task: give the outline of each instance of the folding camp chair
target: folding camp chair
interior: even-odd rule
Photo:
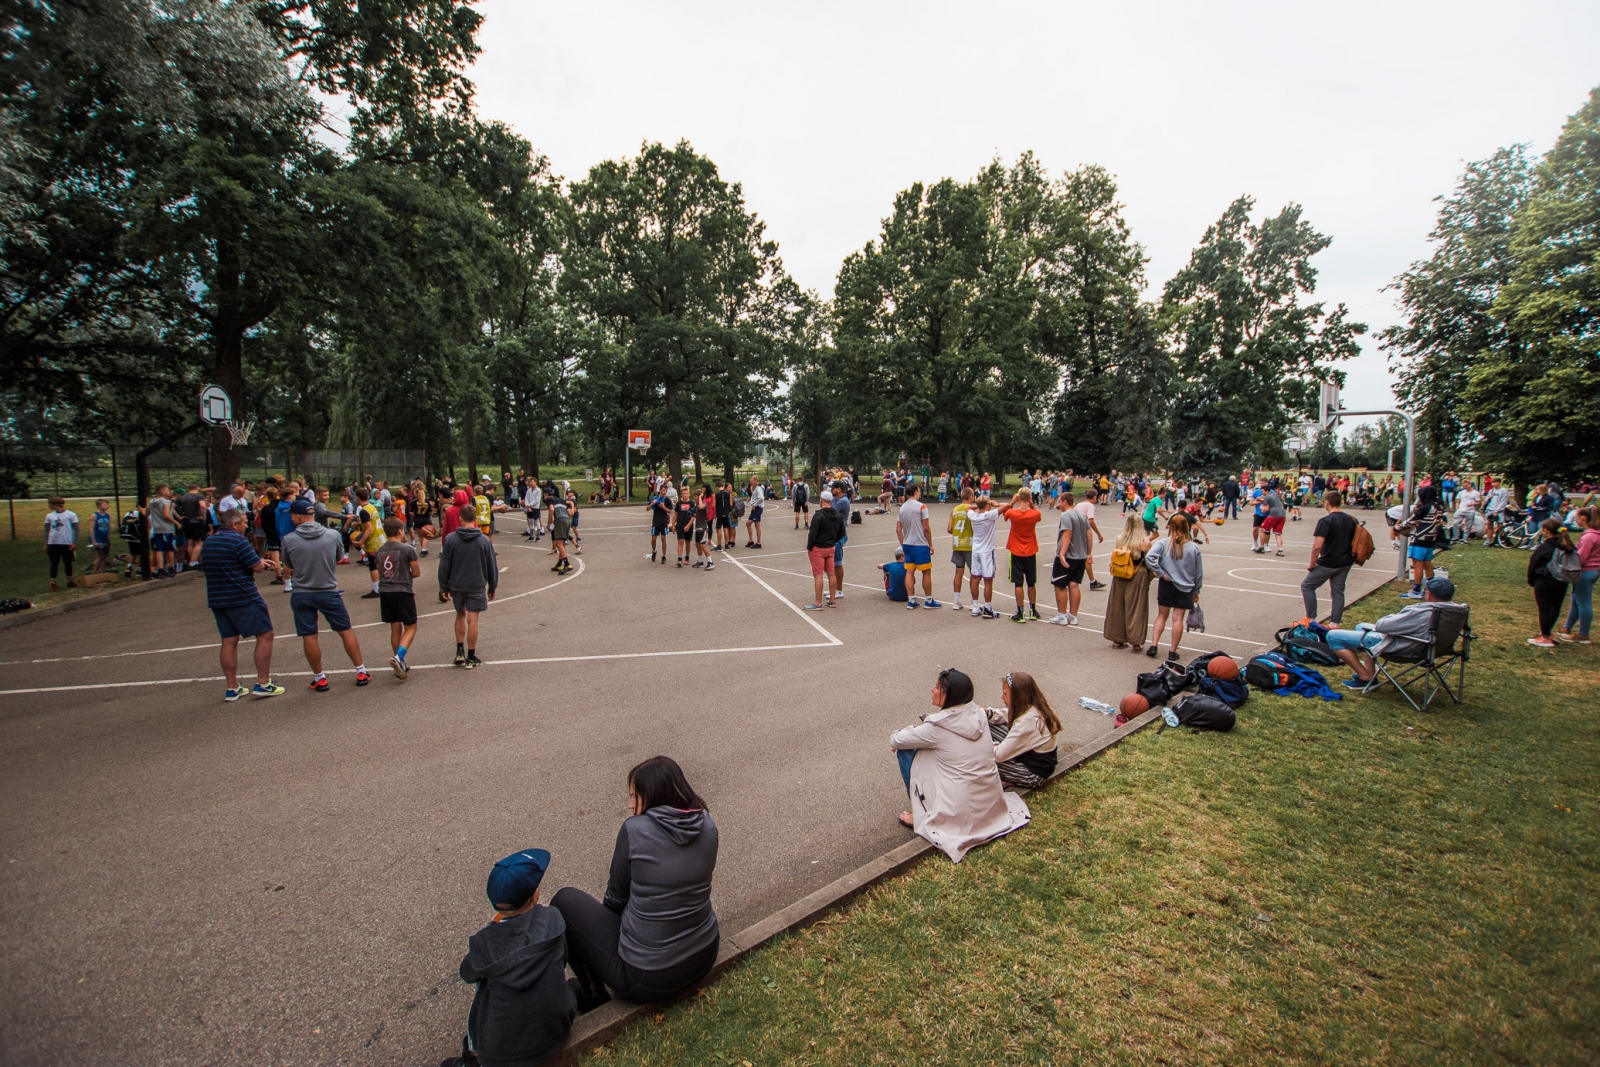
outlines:
[[[1402,640],[1399,646],[1375,657],[1377,671],[1372,682],[1363,692],[1375,692],[1387,684],[1391,685],[1418,711],[1426,709],[1439,691],[1446,692],[1457,705],[1464,700],[1464,675],[1473,636],[1470,629],[1468,605],[1448,602],[1428,604],[1432,609],[1427,642],[1411,639]],[[1421,702],[1406,688],[1413,685]]]

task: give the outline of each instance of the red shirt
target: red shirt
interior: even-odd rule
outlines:
[[[1023,556],[1035,556],[1039,553],[1036,537],[1036,528],[1041,519],[1041,512],[1035,508],[1008,508],[1003,509],[1003,514],[1011,524],[1006,548],[1012,555]]]

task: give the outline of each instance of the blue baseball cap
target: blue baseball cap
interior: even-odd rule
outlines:
[[[1448,578],[1436,577],[1424,582],[1424,588],[1438,600],[1443,601],[1452,601],[1456,591],[1456,587]]]
[[[296,499],[291,503],[290,510],[290,514],[307,515],[311,515],[315,513],[314,505],[309,501],[302,499]]]
[[[491,904],[497,911],[510,912],[523,906],[537,890],[548,867],[551,855],[546,849],[526,849],[506,857],[495,864],[488,878],[486,890]]]

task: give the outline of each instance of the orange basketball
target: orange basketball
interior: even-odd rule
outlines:
[[[1219,526],[1224,525],[1225,520],[1223,516],[1218,516],[1212,520],[1214,524]]]
[[[1211,659],[1207,665],[1207,672],[1210,677],[1220,680],[1229,681],[1237,679],[1239,672],[1239,668],[1235,660],[1225,655],[1220,655]]]
[[[419,532],[422,537],[429,538],[437,538],[437,531],[432,525],[422,526]]]
[[[1133,693],[1124,697],[1119,704],[1119,713],[1127,719],[1131,719],[1149,710],[1150,705],[1147,699],[1138,693]]]

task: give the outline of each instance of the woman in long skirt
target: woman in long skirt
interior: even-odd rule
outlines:
[[[1137,513],[1125,516],[1124,529],[1114,544],[1111,559],[1112,580],[1109,592],[1103,635],[1116,648],[1131,647],[1135,653],[1140,652],[1149,622],[1148,593],[1152,574],[1142,563],[1151,543]]]

